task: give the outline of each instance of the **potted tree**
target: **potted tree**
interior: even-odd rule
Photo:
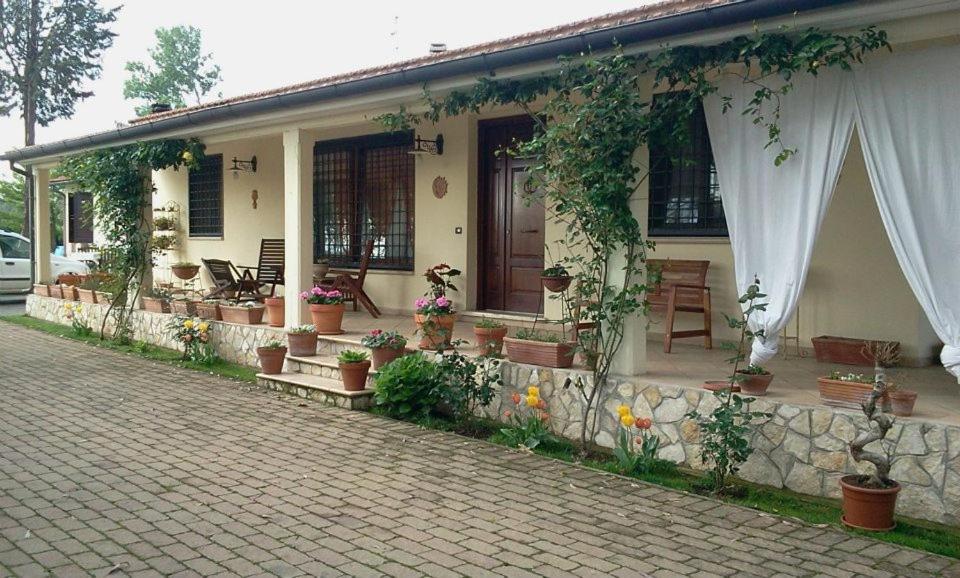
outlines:
[[[186,281],[194,278],[199,272],[200,267],[196,264],[188,261],[181,261],[183,262],[178,262],[171,265],[171,272],[179,279]]]
[[[572,279],[567,270],[562,264],[557,263],[546,269],[541,273],[541,281],[544,287],[548,290],[555,293],[560,293],[567,290],[571,283]]]
[[[568,368],[572,366],[576,347],[576,343],[565,341],[561,334],[524,328],[517,330],[515,338],[505,337],[503,340],[506,346],[507,356],[510,361],[556,368]]]
[[[341,378],[346,391],[363,391],[366,386],[366,382],[371,364],[368,354],[362,351],[344,350],[338,356],[339,369],[341,374]]]
[[[282,372],[284,361],[287,352],[287,348],[280,340],[270,340],[263,346],[256,349],[257,353],[263,374],[278,374]]]
[[[483,319],[474,324],[474,333],[477,343],[477,347],[481,355],[498,357],[502,354],[503,340],[507,333],[507,329],[506,325],[498,321],[491,319]]]
[[[290,355],[298,357],[314,356],[317,352],[317,334],[315,326],[309,324],[292,327],[287,333]]]
[[[450,347],[452,339],[456,317],[453,302],[447,296],[447,291],[457,291],[456,286],[451,282],[462,273],[446,264],[441,263],[428,269],[424,275],[430,287],[427,293],[415,301],[415,320],[421,340],[418,346],[422,349],[444,349]]]
[[[753,396],[765,396],[768,388],[774,376],[760,365],[753,364],[749,364],[746,368],[737,370],[736,373],[740,378],[738,382],[742,393]]]
[[[160,313],[170,313],[170,294],[165,290],[158,288],[151,288],[145,292],[141,298],[143,305],[143,309],[149,312]]]
[[[275,296],[273,297],[268,297],[264,299],[269,326],[274,327],[283,327],[285,315],[285,302],[283,296]]]
[[[375,329],[361,339],[361,344],[371,350],[372,364],[374,370],[378,370],[383,366],[400,357],[405,353],[405,348],[407,343],[407,339],[395,331],[384,331],[379,329]]]
[[[322,287],[316,286],[311,289],[300,294],[300,298],[308,304],[313,323],[319,335],[334,335],[343,333],[341,326],[345,308],[343,294],[337,289],[328,290]]]
[[[253,325],[260,324],[264,315],[265,307],[260,303],[253,301],[246,301],[233,304],[220,304],[220,310],[223,322]]]
[[[874,531],[885,531],[893,529],[896,500],[901,487],[897,482],[889,478],[892,450],[887,443],[882,452],[866,451],[866,446],[874,442],[879,442],[883,445],[887,434],[894,424],[893,418],[883,412],[880,403],[887,394],[886,384],[878,377],[861,407],[867,419],[868,428],[860,432],[849,444],[849,451],[855,461],[872,463],[875,471],[872,475],[853,474],[842,477],[839,482],[842,490],[843,523],[852,527]]]

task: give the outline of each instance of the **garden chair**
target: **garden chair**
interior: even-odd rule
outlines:
[[[285,243],[284,239],[262,239],[257,267],[239,266],[242,270],[241,281],[247,283],[251,286],[256,286],[257,295],[263,297],[259,289],[269,286],[270,290],[269,296],[274,297],[277,285],[284,285],[284,273]],[[250,272],[255,270],[255,274]]]
[[[203,296],[203,299],[215,299],[220,298],[241,300],[246,296],[250,299],[258,299],[259,292],[254,280],[246,280],[230,260],[212,259],[201,259],[202,264],[213,282],[214,286],[209,293]]]
[[[337,270],[329,270],[334,277],[328,280],[321,280],[321,285],[340,290],[345,296],[344,302],[352,302],[354,311],[358,311],[358,304],[362,305],[374,318],[378,318],[382,313],[366,293],[363,288],[365,278],[369,265],[374,245],[373,239],[367,241],[361,260],[359,270],[354,277],[351,271]]]
[[[664,338],[664,353],[671,353],[672,339],[703,336],[705,349],[712,349],[712,335],[710,287],[706,285],[706,276],[710,261],[701,260],[659,260],[649,259],[647,263],[650,281],[654,285],[647,297],[652,308],[666,311]],[[691,312],[704,314],[704,329],[674,331],[676,312]]]

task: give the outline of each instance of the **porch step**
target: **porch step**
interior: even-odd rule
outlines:
[[[278,374],[256,374],[258,384],[268,387],[273,390],[297,396],[305,399],[309,399],[352,410],[363,410],[372,406],[374,391],[370,388],[357,392],[346,391],[340,381],[315,375],[285,372]]]
[[[341,378],[339,363],[335,357],[321,355],[302,357],[287,355],[286,357],[288,370],[299,374],[322,377],[340,382]],[[372,386],[377,373],[371,369],[368,375],[367,382],[368,387]]]

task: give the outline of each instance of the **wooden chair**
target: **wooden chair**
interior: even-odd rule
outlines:
[[[373,239],[367,241],[361,258],[360,267],[355,277],[348,271],[331,269],[330,273],[336,276],[334,278],[320,281],[321,285],[338,289],[345,295],[345,302],[352,302],[354,311],[358,311],[358,304],[362,305],[374,318],[378,318],[381,314],[380,310],[365,292],[363,288],[365,278],[369,265],[374,245]]]
[[[240,298],[242,293],[246,293],[245,289],[247,289],[241,281],[242,276],[230,260],[212,259],[201,259],[204,268],[213,281],[214,285],[210,292],[203,296],[204,299],[225,298],[231,298],[235,297]]]
[[[243,270],[241,281],[248,282],[251,286],[255,286],[257,294],[261,296],[260,289],[269,286],[270,290],[269,296],[274,297],[277,285],[284,285],[285,239],[262,239],[257,267],[239,266]],[[253,275],[251,271],[257,272]]]
[[[712,336],[710,287],[706,285],[706,277],[710,261],[700,260],[651,260],[647,260],[648,276],[654,284],[647,297],[652,308],[666,311],[664,339],[664,353],[671,353],[672,339],[703,336],[705,349],[712,349]],[[704,317],[704,329],[678,331],[674,331],[676,312],[687,312],[702,313]]]

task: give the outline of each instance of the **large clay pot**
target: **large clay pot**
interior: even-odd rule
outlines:
[[[287,333],[290,355],[300,357],[315,356],[317,352],[317,332],[309,333]]]
[[[736,373],[742,378],[738,383],[740,386],[740,391],[746,395],[755,396],[765,396],[768,388],[774,376],[772,373],[760,374],[750,374],[739,371]]]
[[[383,366],[404,355],[404,348],[381,347],[377,348],[371,348],[372,369],[378,370]]]
[[[158,298],[148,297],[142,297],[143,309],[149,312],[160,313],[170,313],[170,304],[167,300]]]
[[[222,320],[222,316],[220,311],[220,307],[218,303],[204,303],[200,302],[196,304],[197,316],[203,319],[216,320]]]
[[[419,349],[434,350],[441,348],[449,348],[454,330],[454,326],[456,318],[456,314],[438,315],[428,315],[416,313],[415,320],[421,335],[421,339],[419,343]]]
[[[177,266],[171,266],[171,272],[178,278],[182,280],[189,280],[193,278],[198,274],[200,267],[197,265]]]
[[[269,297],[264,300],[269,326],[274,327],[284,327],[285,307],[285,302],[283,297]]]
[[[912,415],[915,403],[918,395],[916,391],[898,390],[889,391],[888,394],[891,404],[891,411],[895,416],[906,417]]]
[[[197,316],[197,301],[178,299],[171,301],[170,306],[173,313],[179,315],[192,317]]]
[[[570,342],[564,342],[558,343],[519,339],[507,337],[503,339],[506,345],[509,361],[556,368],[570,368],[573,363],[576,343]]]
[[[224,322],[241,324],[256,325],[261,323],[264,314],[265,308],[261,306],[248,307],[220,305],[221,318]]]
[[[349,363],[340,363],[339,368],[343,384],[346,391],[363,391],[366,386],[366,382],[371,363],[368,359],[361,362]]]
[[[856,528],[874,531],[887,531],[895,528],[894,515],[897,496],[901,488],[898,483],[890,488],[881,488],[877,489],[861,487],[857,481],[862,477],[854,474],[842,477],[839,482],[842,490],[843,498],[842,506],[843,512],[842,520],[845,525]]]
[[[821,376],[818,380],[818,386],[821,402],[827,405],[852,409],[860,409],[863,401],[870,396],[873,389],[873,384],[867,384],[849,381],[837,380]],[[886,412],[891,412],[889,393],[885,393],[880,401],[882,410]]]
[[[572,277],[568,276],[555,276],[551,277],[545,276],[541,276],[541,281],[544,287],[549,291],[555,293],[560,293],[566,290],[571,285]]]
[[[490,355],[497,356],[501,355],[503,346],[503,340],[508,331],[507,327],[486,328],[474,326],[474,332],[478,349],[481,355]]]
[[[79,299],[82,303],[91,304],[97,304],[97,295],[95,290],[89,289],[77,288],[77,292]]]
[[[278,374],[282,372],[287,351],[287,347],[273,348],[260,347],[256,349],[260,362],[262,373],[267,374]]]
[[[310,304],[309,308],[313,323],[319,335],[334,335],[343,333],[341,326],[345,308],[343,303],[330,305],[326,304]]]

